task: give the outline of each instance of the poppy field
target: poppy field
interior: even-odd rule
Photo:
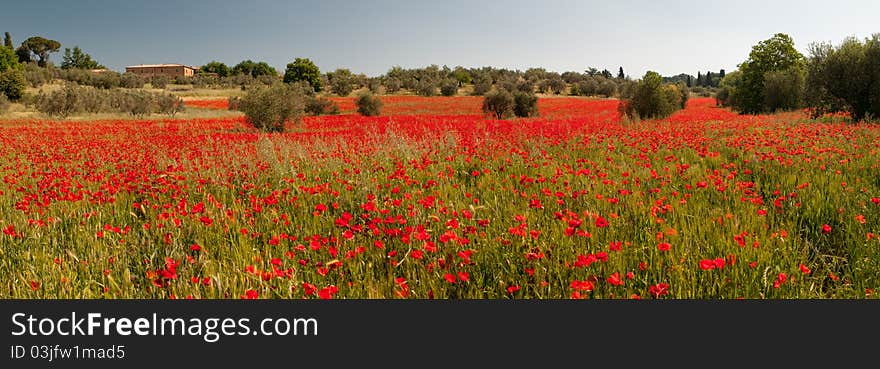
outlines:
[[[241,118],[89,121],[0,121],[0,298],[413,298],[417,299],[762,298],[876,298],[880,278],[880,126],[846,123],[843,117],[812,119],[800,112],[745,117],[715,106],[715,99],[691,99],[687,107],[665,120],[633,122],[619,118],[616,99],[546,98],[539,100],[540,118],[492,120],[481,115],[479,97],[385,97],[382,117],[354,115],[352,98],[338,100],[342,114],[307,118],[280,134],[260,133]],[[206,108],[225,109],[225,100],[201,104]]]

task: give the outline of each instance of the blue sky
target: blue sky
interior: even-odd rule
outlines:
[[[9,31],[17,45],[27,37],[39,35],[60,41],[66,47],[77,45],[110,68],[118,71],[131,64],[174,63],[201,65],[214,59],[232,65],[244,59],[262,60],[283,71],[284,65],[297,57],[309,57],[325,72],[341,67],[370,75],[385,73],[391,66],[419,67],[431,64],[474,67],[487,65],[521,70],[538,66],[555,71],[582,71],[589,66],[615,71],[619,65],[635,78],[652,69],[666,75],[720,69],[733,70],[747,55],[752,45],[779,32],[789,33],[804,54],[810,41],[838,42],[849,35],[863,38],[880,31],[880,0],[803,1],[658,1],[636,0],[602,1],[492,1],[488,0],[408,1],[228,1],[117,1],[95,0],[66,1],[44,0],[39,1],[5,1],[0,8],[0,31]],[[52,57],[59,64],[60,52]]]

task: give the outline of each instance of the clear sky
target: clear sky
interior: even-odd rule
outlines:
[[[553,71],[582,71],[590,66],[615,71],[621,65],[629,76],[637,77],[651,69],[666,75],[720,69],[733,70],[747,55],[752,45],[779,32],[791,34],[802,53],[814,41],[838,42],[849,35],[863,38],[880,31],[880,0],[795,1],[751,0],[650,1],[646,0],[590,1],[496,1],[492,0],[398,1],[303,1],[241,0],[137,1],[89,0],[67,1],[46,0],[32,1],[4,0],[0,7],[0,30],[12,33],[16,46],[27,37],[38,35],[60,41],[64,47],[79,46],[101,63],[116,71],[133,64],[174,63],[201,65],[214,59],[233,65],[244,59],[266,62],[280,70],[296,57],[309,57],[325,72],[341,67],[372,76],[383,73],[393,66],[420,67],[432,64],[469,67],[490,66],[523,69],[540,66]],[[61,52],[52,57],[60,64]]]

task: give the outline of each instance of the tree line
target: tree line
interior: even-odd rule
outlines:
[[[851,36],[836,45],[825,42],[810,44],[807,57],[795,49],[793,39],[786,34],[778,33],[754,46],[746,60],[740,64],[738,70],[727,75],[721,82],[721,89],[716,97],[720,105],[728,106],[743,114],[757,114],[806,108],[814,118],[830,113],[847,112],[854,121],[876,120],[880,115],[880,33],[861,40]]]

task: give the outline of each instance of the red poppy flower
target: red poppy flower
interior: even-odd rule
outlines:
[[[665,252],[670,250],[671,246],[669,243],[664,242],[657,244],[657,248],[660,252],[661,251]]]
[[[827,234],[831,232],[832,231],[832,227],[831,226],[827,224],[823,224],[822,228],[822,232],[823,234]]]

